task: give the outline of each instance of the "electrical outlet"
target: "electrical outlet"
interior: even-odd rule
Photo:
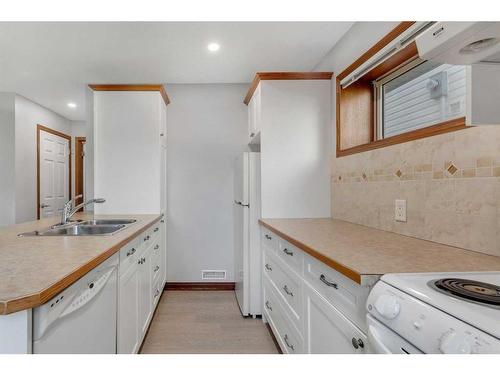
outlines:
[[[407,220],[406,207],[406,200],[400,199],[396,199],[395,202],[395,220],[401,222],[406,222]]]

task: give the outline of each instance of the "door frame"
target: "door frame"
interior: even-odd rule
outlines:
[[[71,184],[72,176],[71,160],[72,150],[71,146],[72,140],[71,136],[64,133],[60,132],[39,124],[37,124],[37,186],[37,219],[40,219],[40,131],[44,131],[63,138],[67,139],[69,144],[68,162],[69,164],[69,174],[68,178],[69,200],[72,196],[71,192],[72,186]]]
[[[77,187],[81,184],[82,188],[81,194],[84,195],[84,166],[83,164],[84,160],[83,156],[84,151],[83,146],[86,142],[86,137],[75,137],[75,153],[74,151],[75,161],[75,197],[79,195],[77,191]],[[75,201],[75,205],[80,203],[77,201]],[[83,212],[83,208],[79,210]],[[85,197],[83,197],[82,200],[83,201]],[[78,154],[81,153],[81,155]]]

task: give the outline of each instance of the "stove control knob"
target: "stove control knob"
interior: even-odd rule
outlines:
[[[389,320],[394,319],[400,312],[401,307],[396,297],[391,295],[381,294],[376,300],[374,304],[376,311],[383,317]]]
[[[470,345],[466,339],[452,330],[450,330],[442,335],[440,341],[440,345],[439,350],[444,354],[470,354],[472,350]]]

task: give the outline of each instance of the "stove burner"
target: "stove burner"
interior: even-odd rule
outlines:
[[[483,303],[489,305],[500,306],[500,286],[472,280],[455,278],[446,278],[437,280],[433,283],[438,290],[466,300]]]

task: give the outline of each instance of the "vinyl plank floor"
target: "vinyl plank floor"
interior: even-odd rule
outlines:
[[[208,354],[277,354],[278,352],[271,336],[261,319],[243,318],[240,313],[233,291],[167,291],[163,294],[141,350],[143,354],[163,353]]]

